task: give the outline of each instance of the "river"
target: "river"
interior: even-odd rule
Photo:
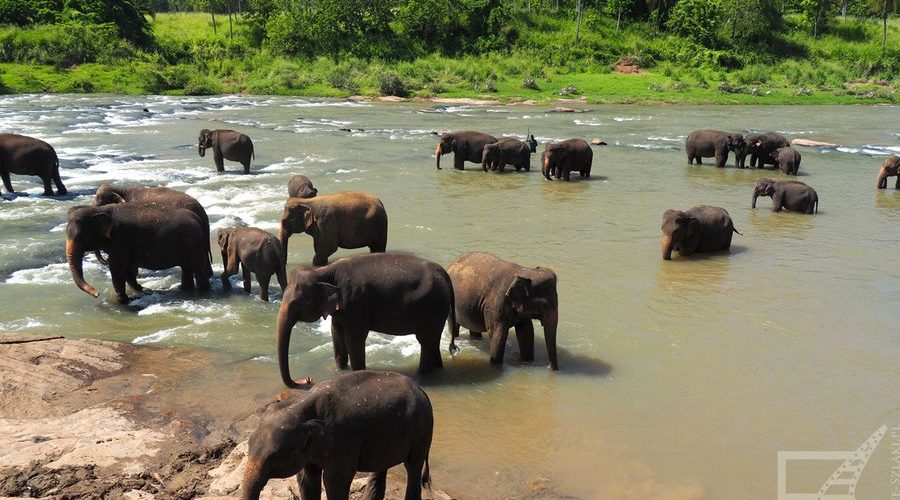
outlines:
[[[273,279],[271,304],[235,290],[224,292],[217,278],[209,297],[179,292],[179,271],[142,272],[138,280],[154,291],[123,307],[114,304],[109,274],[90,255],[85,262],[86,278],[102,292],[97,300],[73,287],[64,257],[66,211],[75,204],[89,204],[98,183],[121,182],[168,186],[195,196],[208,210],[213,229],[246,224],[276,233],[290,175],[309,175],[321,193],[361,189],[382,198],[390,219],[388,250],[409,251],[447,266],[465,251],[487,251],[524,265],[552,267],[560,277],[559,372],[549,371],[541,330],[537,328],[536,362],[522,365],[512,337],[502,370],[488,366],[487,339],[474,341],[464,331],[456,359],[443,350],[445,370],[424,383],[437,412],[430,468],[437,484],[468,499],[544,494],[549,497],[627,499],[755,499],[776,497],[778,450],[853,451],[881,425],[900,426],[900,190],[875,190],[875,174],[887,153],[900,151],[900,106],[590,106],[587,114],[548,113],[545,106],[394,104],[291,98],[38,95],[0,97],[0,131],[37,136],[56,146],[68,197],[42,198],[39,178],[12,175],[13,186],[28,196],[4,196],[0,204],[0,331],[28,331],[149,344],[197,347],[230,355],[247,374],[248,386],[234,392],[263,402],[281,388],[274,357],[274,325],[281,292]],[[841,148],[804,148],[800,179],[819,191],[819,214],[771,213],[768,197],[749,208],[755,179],[780,173],[686,165],[683,138],[697,128],[750,131],[765,130],[840,144]],[[446,156],[442,172],[434,169],[435,132],[461,129],[522,137],[529,129],[541,143],[570,137],[601,138],[610,145],[596,148],[591,181],[545,182],[535,156],[531,173],[486,174],[473,164],[458,173]],[[702,204],[726,207],[739,229],[729,254],[662,262],[660,224],[663,211]],[[335,376],[328,323],[298,324],[291,339],[292,374],[324,379]],[[217,174],[210,156],[199,158],[196,145],[200,128],[233,128],[250,134],[257,149],[251,175],[243,175],[239,164],[227,162],[225,174]],[[413,374],[419,358],[415,338],[370,335],[367,346],[368,368]],[[900,440],[888,433],[860,477],[857,498],[889,497],[892,444]],[[788,467],[788,490],[815,492],[840,462]],[[312,261],[312,238],[297,234],[290,242],[289,268]],[[214,384],[216,373],[203,373],[195,384]],[[221,273],[219,253],[214,251],[214,270]]]

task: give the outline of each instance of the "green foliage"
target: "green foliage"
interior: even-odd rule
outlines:
[[[148,22],[140,11],[128,0],[105,0],[101,1],[91,0],[64,0],[65,6],[62,17],[85,23],[96,24],[112,23],[116,26],[119,36],[141,47],[152,47],[153,38]]]
[[[718,0],[681,0],[674,7],[666,24],[667,29],[677,34],[691,39],[704,46],[711,47],[715,45],[716,35],[721,17],[722,9]]]
[[[384,71],[378,75],[378,92],[384,96],[389,96],[406,97],[409,93],[406,86],[399,76],[394,71]]]
[[[55,22],[58,18],[62,6],[59,0],[0,0],[0,24],[11,24],[20,26],[24,26],[37,23],[42,23]]]
[[[775,0],[724,0],[723,7],[723,15],[727,21],[722,35],[735,41],[742,43],[766,41],[774,33],[781,29],[782,21],[780,6],[776,5]]]

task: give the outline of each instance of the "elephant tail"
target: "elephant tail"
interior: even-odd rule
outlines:
[[[734,233],[736,233],[743,236],[743,235],[744,234],[739,231],[733,226],[732,228]]]
[[[426,489],[431,489],[431,478],[430,473],[429,460],[428,455],[426,455],[424,468],[422,476],[422,487]]]
[[[453,290],[452,281],[450,280],[449,275],[447,280],[450,287],[451,294],[450,297],[450,309],[448,317],[449,321],[451,338],[449,349],[451,356],[454,356],[459,353],[460,349],[455,344],[456,333],[459,329],[452,326],[457,324],[455,314],[455,291]]]

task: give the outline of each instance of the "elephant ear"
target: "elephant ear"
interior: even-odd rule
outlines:
[[[316,219],[313,208],[311,206],[304,204],[298,204],[297,206],[302,212],[302,224],[303,230],[307,232],[316,226]]]
[[[217,242],[220,248],[227,251],[228,242],[228,238],[231,231],[224,229],[219,229],[217,237]]]
[[[93,221],[97,230],[97,234],[102,240],[107,241],[111,238],[116,226],[115,222],[111,215],[104,212],[93,215]]]
[[[298,438],[299,449],[304,450],[306,456],[320,463],[331,454],[333,445],[333,440],[327,433],[323,422],[317,419],[313,419],[302,424],[300,430]]]
[[[686,231],[684,239],[679,246],[679,252],[683,255],[687,255],[695,252],[700,242],[701,231],[700,230],[700,223],[698,219],[694,217],[688,217],[686,220]]]
[[[330,315],[343,309],[343,302],[340,289],[336,286],[329,283],[319,282],[317,285],[321,299],[321,314],[323,319],[327,318]]]
[[[524,308],[525,303],[531,291],[532,282],[530,279],[517,275],[516,276],[512,283],[504,294],[512,307],[517,313],[521,314]]]

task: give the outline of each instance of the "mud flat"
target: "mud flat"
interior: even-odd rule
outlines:
[[[233,404],[240,397],[225,398],[225,393],[239,384],[239,370],[229,379],[218,378],[214,386],[197,388],[196,381],[221,364],[235,361],[213,353],[200,350],[146,347],[89,339],[69,340],[57,336],[0,333],[0,498],[41,498],[222,499],[238,497],[247,451],[246,439],[256,425],[258,411],[266,402],[248,397],[245,403]],[[271,480],[261,498],[297,498],[298,494],[295,479]],[[387,498],[402,498],[405,474],[392,471]],[[367,478],[361,475],[354,484],[354,498],[358,497]],[[434,488],[433,498],[448,499],[452,496]],[[273,392],[272,399],[291,395]],[[186,398],[192,398],[197,404],[186,404]],[[227,408],[216,402],[229,401]],[[225,387],[218,395],[214,387]]]

